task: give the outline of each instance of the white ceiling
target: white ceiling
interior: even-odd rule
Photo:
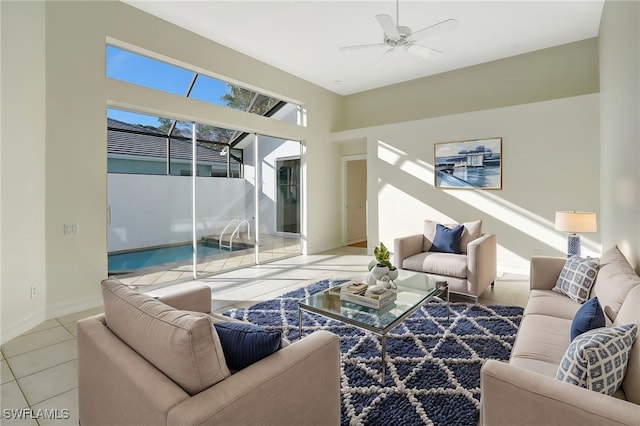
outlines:
[[[376,14],[389,14],[396,20],[396,4],[394,0],[374,1],[352,0],[242,1],[192,1],[122,0],[128,4],[339,94],[345,95],[537,50],[597,36],[604,1],[542,1],[461,1],[399,0],[400,25],[409,26],[415,31],[450,18],[459,20],[459,27],[454,31],[424,40],[419,43],[445,52],[438,59],[428,60],[403,52],[385,60],[379,67],[373,67],[385,51],[384,47],[355,51],[339,51],[340,46],[381,42],[383,33],[375,18]]]

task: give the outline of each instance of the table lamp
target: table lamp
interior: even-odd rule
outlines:
[[[568,232],[567,257],[576,256],[581,256],[581,243],[578,233],[591,232],[597,232],[596,215],[594,212],[560,211],[555,212],[555,229],[559,231]]]

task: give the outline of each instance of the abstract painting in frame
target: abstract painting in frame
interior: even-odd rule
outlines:
[[[502,189],[502,137],[484,139],[436,143],[434,147],[434,184],[436,188],[445,189]]]

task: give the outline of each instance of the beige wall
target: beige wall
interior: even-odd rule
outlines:
[[[0,269],[2,341],[45,319],[45,302],[47,296],[45,250],[45,59],[45,4],[38,2],[18,3],[2,1],[0,5],[1,17],[1,132],[2,150],[0,170],[1,191],[0,250]],[[36,298],[31,298],[30,289],[33,285],[36,289]]]
[[[106,216],[106,109],[108,105],[166,114],[175,117],[299,140],[304,144],[303,171],[308,195],[302,202],[308,218],[303,229],[305,250],[313,252],[337,246],[341,241],[341,209],[334,196],[341,190],[340,149],[329,141],[329,132],[342,103],[339,96],[135,9],[121,2],[73,2],[15,3],[3,3],[3,34],[11,31],[11,38],[2,37],[3,73],[3,154],[22,159],[5,167],[7,157],[3,156],[2,264],[3,268],[2,328],[4,341],[38,322],[35,318],[53,317],[99,304],[101,299],[99,283],[107,274]],[[107,40],[127,43],[217,76],[221,76],[303,104],[308,114],[308,128],[301,127],[138,87],[105,78],[105,45]],[[29,301],[28,288],[33,280],[44,287],[36,301]],[[78,224],[79,235],[63,235],[64,224]],[[5,133],[12,139],[28,141],[28,146],[7,146]],[[5,205],[15,193],[16,206],[5,209]],[[5,114],[6,105],[18,105],[14,112]],[[6,80],[16,87],[5,93]],[[7,253],[6,247],[17,247],[15,253]],[[4,123],[12,121],[16,123],[5,129]],[[5,234],[7,223],[14,228]]]
[[[394,238],[422,232],[423,220],[430,219],[447,223],[482,219],[484,231],[496,234],[499,246],[498,263],[500,271],[527,273],[529,257],[534,254],[558,256],[566,252],[566,236],[553,230],[555,210],[577,210],[598,211],[599,205],[599,95],[592,94],[580,96],[372,127],[333,134],[338,139],[366,136],[368,140],[368,174],[369,224],[368,235],[371,247],[381,241],[391,247]],[[434,143],[502,136],[503,180],[502,190],[471,191],[467,190],[438,190],[433,187],[433,169]],[[597,233],[582,236],[584,254],[596,255],[600,252],[599,237]]]
[[[360,128],[500,107],[568,97],[598,92],[598,47],[597,38],[582,41],[481,64],[462,69],[347,96],[345,100],[345,110],[337,124],[336,131]]]
[[[607,248],[617,243],[630,260],[640,266],[640,169],[638,165],[640,161],[640,3],[636,1],[606,1],[600,27],[600,38],[601,136],[601,212],[600,223],[603,245]]]
[[[342,131],[334,132],[333,137],[344,153],[362,150],[361,139],[367,138],[369,215],[367,236],[372,244],[382,241],[389,245],[396,236],[420,232],[422,219],[429,218],[461,221],[482,218],[487,231],[496,233],[500,244],[499,265],[502,270],[526,272],[531,254],[561,255],[566,249],[566,237],[552,230],[555,210],[569,209],[599,211],[599,116],[597,95],[590,95],[598,92],[598,39],[590,39],[357,94],[345,97],[345,114],[339,124]],[[495,137],[503,137],[503,189],[499,191],[435,191],[432,185],[433,144],[439,142]],[[586,251],[596,254],[600,249],[598,233],[582,236]]]

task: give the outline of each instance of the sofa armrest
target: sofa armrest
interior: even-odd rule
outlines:
[[[211,312],[211,288],[205,285],[199,285],[194,287],[182,289],[159,297],[156,299],[176,309],[206,313]]]
[[[480,237],[470,242],[467,246],[467,278],[469,285],[479,291],[473,291],[473,289],[469,289],[472,294],[480,295],[491,283],[495,281],[497,274],[497,242],[495,234],[485,234]]]
[[[554,286],[566,262],[566,258],[543,256],[532,256],[530,262],[530,289],[547,290],[551,290]]]
[[[327,331],[319,330],[240,371],[173,408],[169,413],[167,425],[338,425],[340,421],[340,343],[337,336]]]
[[[394,265],[398,268],[402,268],[403,260],[409,257],[423,252],[424,238],[423,234],[417,234],[415,235],[407,236],[394,239]]]
[[[486,426],[517,425],[521,426],[612,425],[640,425],[640,406],[624,400],[592,391],[495,360],[487,360],[481,370],[481,425]]]

